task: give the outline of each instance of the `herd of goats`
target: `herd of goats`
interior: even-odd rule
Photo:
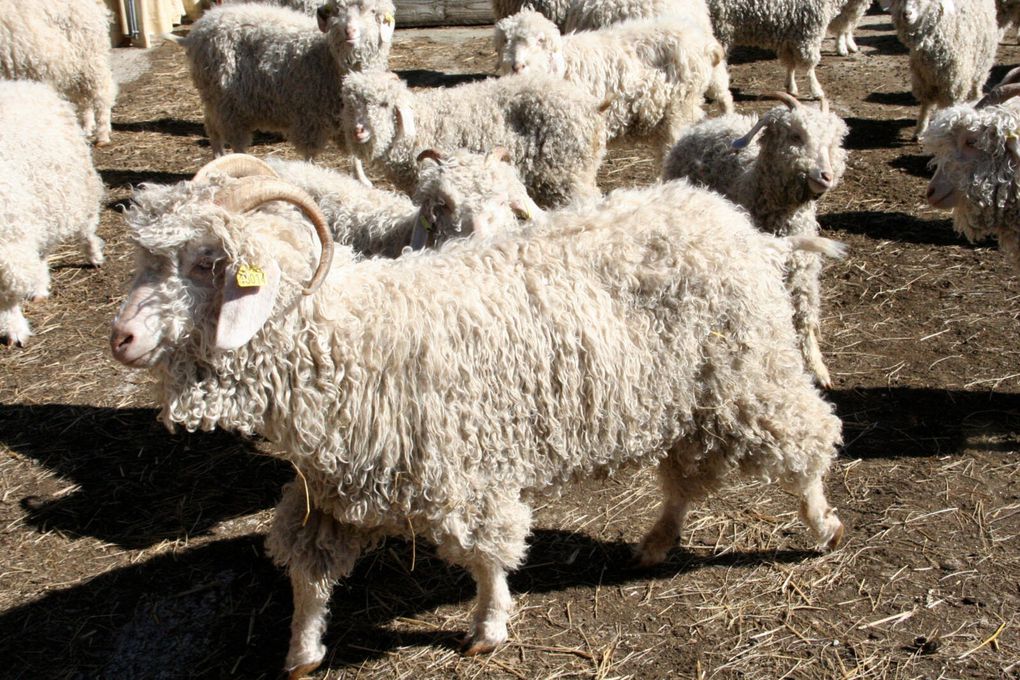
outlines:
[[[826,34],[836,34],[839,52],[856,51],[852,32],[871,0],[534,0],[494,0],[499,78],[415,91],[386,69],[396,21],[392,0],[331,0],[320,6],[217,2],[180,38],[204,109],[205,129],[216,157],[187,182],[137,187],[125,220],[138,253],[135,280],[112,326],[111,351],[117,362],[154,373],[162,421],[191,430],[220,428],[265,439],[299,474],[284,490],[265,545],[291,578],[295,603],[286,669],[296,679],[321,665],[329,595],[359,557],[385,536],[421,536],[435,543],[439,556],[468,570],[477,584],[476,606],[463,650],[472,656],[504,643],[513,604],[505,577],[523,561],[534,499],[576,478],[633,465],[657,465],[663,493],[662,513],[635,550],[641,565],[659,564],[678,540],[689,506],[715,491],[731,473],[775,481],[800,499],[800,516],[822,551],[838,548],[845,529],[825,497],[823,481],[841,443],[841,423],[819,388],[832,384],[818,344],[821,259],[842,255],[842,244],[820,237],[815,204],[844,174],[846,124],[829,106],[814,72]],[[36,3],[0,2],[0,339],[20,347],[32,336],[20,303],[49,294],[47,255],[62,239],[78,238],[93,266],[104,260],[97,228],[104,189],[88,145],[109,143],[115,87],[110,71],[109,12],[98,0]],[[1016,0],[890,0],[893,24],[909,51],[914,93],[921,105],[916,134],[937,165],[927,200],[954,211],[954,226],[969,238],[994,237],[1020,268],[1017,170],[1020,154],[1020,68],[982,96],[1000,36],[1018,22]],[[778,105],[759,117],[734,114],[726,57],[732,44],[773,49],[788,72]],[[662,182],[601,195],[595,180],[608,143],[649,140],[661,155]],[[255,130],[281,132],[307,161],[262,160],[245,154]],[[354,177],[309,162],[332,141],[355,157]],[[815,106],[797,99],[797,68],[805,69]],[[372,187],[365,166],[385,177],[398,191]],[[705,118],[706,100],[723,114]]]

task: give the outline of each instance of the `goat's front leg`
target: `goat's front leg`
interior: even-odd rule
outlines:
[[[506,572],[502,566],[494,561],[481,558],[468,567],[476,582],[477,588],[476,604],[471,629],[466,640],[463,653],[468,657],[493,651],[508,638],[507,625],[513,610],[513,604],[506,578]]]

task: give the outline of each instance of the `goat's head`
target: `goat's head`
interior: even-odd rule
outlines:
[[[414,199],[419,206],[419,216],[412,237],[412,248],[418,249],[430,244],[436,245],[450,238],[475,234],[482,238],[516,230],[521,222],[539,218],[544,213],[529,196],[505,148],[497,147],[485,155],[459,150],[447,155],[432,148],[422,152],[417,156],[421,166],[420,179]]]
[[[933,155],[934,174],[927,188],[927,201],[935,207],[954,209],[954,227],[972,241],[996,233],[1008,218],[1003,211],[1009,207],[1013,212],[1018,206],[1017,194],[1020,189],[1020,106],[1015,98],[1020,89],[1014,81],[1020,80],[1020,69],[1013,69],[1004,80],[976,105],[957,105],[943,109],[936,114],[921,139],[925,151]]]
[[[329,0],[318,8],[316,13],[319,29],[329,35],[330,50],[341,64],[350,67],[357,67],[374,61],[380,53],[388,54],[392,42],[395,26],[395,6],[391,0]]]
[[[839,116],[829,110],[828,102],[823,99],[819,108],[805,106],[787,93],[778,92],[769,95],[784,102],[783,106],[775,107],[763,115],[747,134],[731,143],[735,149],[746,148],[761,131],[759,162],[766,164],[761,170],[768,173],[797,193],[801,200],[817,198],[836,186],[845,172],[846,152],[843,147],[843,141],[848,132],[847,126]]]
[[[408,88],[396,75],[386,72],[349,73],[343,80],[343,126],[348,148],[355,155],[364,159],[374,159],[382,157],[395,142],[402,141],[413,142],[416,135],[414,97]]]
[[[564,76],[566,69],[563,53],[563,39],[555,24],[543,15],[533,10],[527,9],[500,20],[495,26],[494,44],[497,55],[497,70],[502,75],[517,73],[547,73],[560,77]]]
[[[148,185],[137,192],[127,216],[137,247],[137,273],[126,299],[112,324],[111,349],[115,359],[132,367],[150,367],[185,341],[196,343],[207,353],[236,349],[249,341],[276,311],[288,310],[302,294],[311,294],[323,282],[331,264],[333,244],[323,216],[307,194],[258,167],[257,161],[242,169],[230,162],[213,170],[203,169],[193,181],[168,186]]]

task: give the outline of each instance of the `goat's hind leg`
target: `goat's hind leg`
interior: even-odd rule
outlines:
[[[662,563],[670,550],[676,545],[681,535],[686,516],[692,502],[704,499],[718,486],[718,480],[712,475],[700,471],[693,474],[683,471],[679,462],[685,454],[684,449],[690,445],[677,446],[670,456],[660,463],[658,472],[664,497],[660,517],[642,540],[636,551],[635,560],[640,567],[649,567]]]

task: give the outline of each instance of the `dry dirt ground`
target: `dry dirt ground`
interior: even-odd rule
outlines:
[[[392,541],[365,558],[333,598],[327,661],[318,677],[401,678],[973,678],[1020,677],[1020,351],[1020,285],[994,245],[970,246],[953,233],[947,214],[925,207],[926,160],[910,138],[916,108],[909,91],[906,58],[885,16],[869,15],[859,33],[860,55],[839,59],[829,43],[818,76],[849,127],[850,163],[842,184],[821,206],[824,233],[849,243],[851,256],[825,270],[825,349],[837,385],[828,394],[845,423],[845,445],[828,481],[828,492],[850,532],[845,546],[833,555],[816,555],[795,516],[796,502],[770,486],[742,483],[695,511],[681,546],[664,566],[648,572],[628,569],[629,548],[653,519],[658,502],[652,475],[644,473],[585,483],[538,510],[528,562],[510,581],[518,603],[509,644],[491,656],[463,659],[455,650],[475,590],[468,575],[437,560],[427,545]],[[291,470],[229,434],[168,434],[156,423],[144,376],[124,370],[107,356],[107,328],[130,278],[132,256],[119,211],[136,183],[186,180],[209,157],[197,98],[177,49],[167,44],[151,52],[151,68],[123,88],[116,108],[113,144],[94,155],[110,192],[100,231],[107,242],[108,265],[92,270],[70,246],[53,257],[53,295],[26,308],[37,335],[27,348],[0,350],[0,676],[6,678],[276,678],[284,661],[291,604],[288,583],[263,554],[263,537],[272,507]],[[399,33],[392,66],[417,84],[441,84],[445,74],[485,74],[492,66],[487,29]],[[764,110],[758,95],[782,85],[780,66],[763,53],[737,51],[731,75],[739,110]],[[627,148],[612,152],[601,175],[603,189],[652,182],[658,173],[647,149]],[[1020,62],[1020,46],[1002,44],[994,77]],[[254,152],[289,154],[286,144],[264,136]],[[347,168],[346,159],[330,153],[323,162]]]

